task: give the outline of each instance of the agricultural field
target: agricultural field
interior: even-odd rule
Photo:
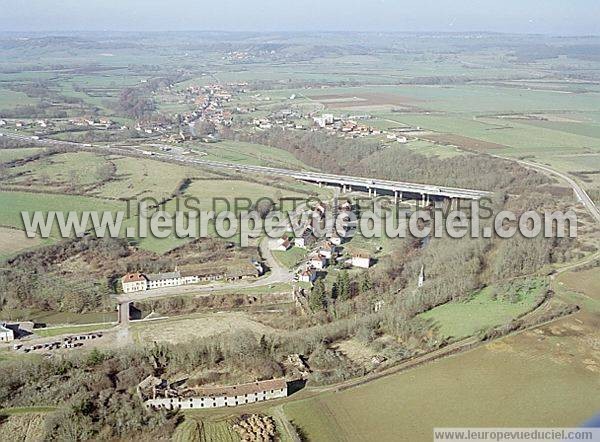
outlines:
[[[586,365],[579,359],[589,352],[575,319],[566,319],[557,326],[544,328],[504,339],[469,352],[451,357],[405,372],[374,381],[368,384],[337,393],[326,393],[316,397],[289,403],[284,406],[287,417],[309,437],[325,441],[358,440],[370,439],[386,441],[396,440],[399,434],[410,441],[430,441],[434,427],[450,427],[463,426],[484,427],[535,426],[542,422],[552,426],[578,426],[594,415],[600,406],[600,386],[597,381],[596,365]],[[563,339],[565,335],[575,336],[568,341],[579,344],[576,354],[572,354],[571,345]],[[514,406],[506,407],[507,397]]]
[[[84,189],[100,181],[103,161],[102,157],[92,153],[84,152],[76,152],[49,156],[11,169],[10,174],[16,177],[5,180],[6,185],[39,191],[49,190],[55,191],[61,188],[79,188]]]
[[[26,238],[22,230],[19,230],[15,228],[0,227],[0,260],[23,250],[30,249],[42,244],[42,240],[38,238]]]
[[[101,197],[108,198],[138,198],[149,197],[161,200],[172,195],[182,181],[187,178],[205,178],[215,176],[208,171],[171,164],[143,158],[112,157],[108,160],[116,166],[115,178],[95,189],[94,193]]]
[[[310,170],[311,168],[303,164],[295,157],[290,153],[284,150],[259,144],[228,140],[224,140],[214,143],[195,143],[190,146],[194,151],[201,154],[203,160],[216,161],[253,165],[267,166],[290,169],[305,169]]]
[[[175,433],[172,438],[173,442],[208,441],[231,442],[236,442],[240,440],[239,435],[233,429],[230,423],[226,420],[211,420],[205,419],[201,420],[197,420],[193,418],[186,418],[177,428]]]
[[[593,268],[577,271],[565,273],[560,276],[559,280],[559,284],[564,286],[569,289],[589,297],[600,302],[600,268],[594,266]]]
[[[2,366],[26,360],[26,371],[4,370],[0,380],[1,407],[57,404],[57,409],[0,409],[0,439],[57,439],[44,431],[70,432],[68,439],[120,440],[239,441],[233,425],[248,413],[263,413],[276,419],[281,441],[288,441],[286,416],[304,440],[430,440],[434,426],[578,426],[600,409],[600,272],[591,257],[599,233],[588,216],[578,240],[505,245],[499,240],[448,243],[356,235],[343,244],[343,255],[369,252],[374,267],[340,273],[342,265],[329,264],[323,286],[293,282],[293,276],[261,253],[263,238],[251,241],[252,250],[239,251],[239,233],[226,241],[201,241],[174,251],[192,240],[174,235],[103,242],[87,237],[43,250],[28,259],[9,261],[16,253],[60,242],[56,226],[49,239],[24,240],[21,211],[126,211],[126,199],[154,198],[165,212],[200,210],[290,209],[257,204],[260,199],[339,197],[339,189],[322,188],[283,177],[263,176],[238,167],[223,169],[183,165],[182,158],[370,177],[430,183],[470,183],[456,186],[497,190],[499,208],[534,209],[577,206],[570,189],[485,154],[544,163],[575,178],[597,200],[600,196],[600,38],[497,34],[311,33],[75,33],[27,36],[0,35],[0,208],[0,282],[0,320],[30,319],[47,326],[34,330],[39,339],[115,328],[114,296],[122,274],[235,269],[257,257],[273,267],[267,276],[251,282],[220,281],[134,294],[145,319],[130,321],[107,333],[102,345],[92,342],[79,352],[21,354],[4,345],[0,353]],[[172,381],[177,375],[207,386],[298,374],[285,363],[295,353],[311,367],[306,387],[288,398],[230,409],[151,414],[135,396],[136,387],[150,372]],[[540,306],[531,316],[548,321],[498,338],[483,333],[512,322]],[[309,252],[296,247],[272,254],[281,267],[293,270]],[[471,349],[419,365],[448,342],[457,347],[464,342],[476,342]],[[52,139],[85,143],[68,151],[39,148]],[[309,307],[296,308],[288,295],[299,286],[307,291]],[[426,284],[415,290],[418,269],[425,263]],[[585,264],[580,271],[564,271],[574,258]],[[139,225],[135,208],[122,229]],[[131,149],[121,155],[101,151],[107,147]],[[237,336],[243,345],[230,349]],[[156,160],[171,155],[172,163]],[[45,411],[54,419],[43,423]],[[409,213],[415,201],[403,205]]]
[[[37,323],[45,324],[49,327],[56,327],[68,325],[73,326],[85,325],[103,323],[112,323],[117,321],[117,316],[116,312],[87,312],[83,313],[63,312],[43,311],[39,310],[19,309],[13,309],[10,313],[5,311],[2,312],[8,320],[18,320],[23,318],[27,318]]]
[[[51,337],[64,335],[69,334],[87,333],[91,332],[104,330],[112,327],[114,324],[97,324],[93,325],[70,326],[60,327],[55,327],[39,329],[35,331],[36,336],[43,337]]]
[[[132,325],[132,333],[136,342],[161,342],[172,343],[193,341],[195,339],[218,335],[218,334],[243,330],[249,330],[259,334],[263,334],[271,332],[270,328],[252,320],[242,313],[232,312],[219,312],[211,314],[196,314],[183,317],[175,317],[163,320],[151,320],[138,322]]]
[[[119,202],[103,200],[75,195],[45,194],[39,193],[17,192],[10,192],[2,191],[0,194],[0,207],[10,207],[10,210],[4,210],[0,212],[0,225],[20,229],[25,229],[21,215],[22,211],[31,213],[39,211],[45,214],[50,211],[60,210],[64,212],[73,211],[80,212],[94,210],[115,212],[119,210],[124,210],[125,205]],[[51,233],[51,238],[56,238],[60,235],[56,223]]]
[[[280,198],[302,198],[319,192],[323,195],[330,193],[328,189],[319,189],[315,186],[282,179],[247,181],[218,172],[166,163],[144,158],[129,158],[113,156],[103,156],[86,152],[54,154],[10,169],[10,177],[3,182],[13,190],[24,190],[28,192],[1,192],[0,201],[12,209],[0,214],[0,226],[23,229],[20,212],[36,209],[44,212],[60,207],[62,211],[107,210],[125,210],[126,204],[117,199],[138,199],[150,197],[160,201],[171,197],[185,180],[193,180],[183,191],[182,198],[199,199],[190,202],[191,207],[202,210],[223,210],[229,208],[236,212],[242,208],[234,208],[236,198],[249,199],[252,205],[262,198],[271,198],[277,202]],[[144,249],[163,253],[190,240],[172,235],[166,238],[147,237],[138,239],[137,244]],[[15,231],[1,231],[6,243],[5,256],[28,247],[27,243],[9,242]],[[137,224],[137,212],[133,210],[133,218],[127,219],[124,228]],[[165,211],[174,212],[178,207],[176,201],[170,201],[165,207]],[[62,189],[75,194],[61,195],[57,192]],[[179,200],[179,210],[188,211]],[[58,229],[54,228],[52,238],[58,237]],[[248,202],[244,200],[239,203],[247,206]],[[213,205],[213,198],[221,199]]]
[[[282,265],[287,268],[293,268],[299,264],[302,260],[306,258],[307,254],[307,250],[295,246],[286,251],[276,250],[272,252],[273,255],[277,260]]]
[[[499,339],[470,351],[462,353],[339,392],[327,392],[312,398],[293,401],[283,406],[287,417],[308,436],[328,441],[375,439],[393,441],[401,433],[406,440],[423,441],[431,440],[433,427],[518,427],[537,426],[541,421],[551,426],[579,426],[595,415],[600,407],[600,386],[598,379],[600,360],[598,317],[600,306],[594,268],[580,272],[572,271],[561,274],[557,301],[575,302],[583,308],[580,312],[551,323]],[[506,407],[507,397],[513,406]]]
[[[7,416],[3,416],[3,412],[0,408],[0,424],[3,435],[11,435],[10,440],[15,441],[32,442],[36,442],[44,440],[46,432],[44,427],[45,423],[43,413],[28,412],[18,413],[13,413]],[[2,439],[7,441],[10,439]]]
[[[25,94],[20,92],[16,92],[11,90],[0,88],[0,110],[4,110],[13,108],[17,105],[33,104],[37,101],[31,99]]]
[[[441,338],[447,338],[458,339],[471,336],[482,330],[486,330],[506,323],[517,317],[530,311],[536,304],[537,299],[542,295],[547,286],[543,280],[524,281],[525,287],[520,287],[517,282],[505,285],[487,287],[474,295],[465,302],[452,302],[439,306],[420,315],[421,318],[431,321],[435,329]]]
[[[14,149],[0,149],[0,163],[8,162],[29,157],[41,152],[45,149],[42,148],[18,148]]]

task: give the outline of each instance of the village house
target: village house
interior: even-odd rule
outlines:
[[[294,245],[298,247],[307,249],[313,246],[317,240],[316,236],[313,233],[312,229],[308,226],[299,237],[294,238]]]
[[[272,250],[279,251],[285,251],[289,250],[292,246],[292,244],[290,240],[286,235],[278,240],[277,241],[275,245],[272,249]]]
[[[337,207],[341,211],[348,212],[352,211],[353,207],[351,203],[349,201],[345,201]]]
[[[335,228],[329,240],[330,243],[336,246],[340,246],[342,243],[342,238],[338,233],[336,229]]]
[[[0,322],[0,342],[10,342],[14,340],[15,338],[14,333],[12,329],[8,328],[4,322]]]
[[[351,261],[351,265],[354,267],[365,268],[369,268],[371,265],[371,259],[369,255],[361,252],[362,253],[357,253],[353,254],[350,261]]]
[[[317,273],[315,269],[311,267],[310,267],[301,271],[298,275],[298,281],[303,282],[311,283],[315,281],[317,277]]]
[[[231,386],[224,386],[184,388],[164,388],[164,381],[145,382],[144,387],[152,388],[152,396],[144,401],[146,406],[155,410],[163,408],[171,410],[180,409],[203,409],[208,408],[231,407],[279,398],[287,397],[288,393],[287,382],[282,378],[235,385]],[[147,397],[142,389],[141,394]]]
[[[148,282],[146,278],[143,274],[139,273],[130,273],[123,276],[121,281],[122,283],[122,288],[124,293],[128,293],[146,290],[148,286]]]
[[[320,255],[327,259],[333,259],[337,251],[337,247],[330,241],[326,241],[321,247],[319,250],[319,255]]]
[[[309,257],[308,264],[309,265],[318,270],[323,270],[326,266],[327,262],[326,258],[316,252]]]

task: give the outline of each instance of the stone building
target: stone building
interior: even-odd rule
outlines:
[[[178,409],[194,409],[230,407],[279,398],[287,397],[288,391],[286,379],[274,379],[230,386],[226,386],[186,388],[161,388],[155,382],[153,386],[153,397],[146,399],[145,404],[149,407],[156,410],[162,408],[171,410]]]

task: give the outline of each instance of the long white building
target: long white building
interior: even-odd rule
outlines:
[[[268,380],[232,386],[214,387],[203,387],[191,389],[184,389],[177,395],[170,397],[156,397],[146,400],[145,404],[149,407],[156,410],[162,408],[171,410],[178,409],[203,409],[208,408],[231,407],[267,400],[287,397],[287,382],[283,379]]]

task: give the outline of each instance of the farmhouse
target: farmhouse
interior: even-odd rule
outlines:
[[[342,238],[335,229],[334,231],[329,239],[329,242],[335,246],[340,246],[342,243]]]
[[[129,293],[133,292],[146,290],[148,286],[148,282],[146,278],[143,274],[139,273],[129,273],[122,277],[122,288],[124,293]]]
[[[324,269],[326,266],[327,261],[325,257],[317,253],[313,253],[309,258],[308,264],[318,270]]]
[[[317,274],[315,269],[311,267],[310,267],[301,271],[298,275],[298,280],[301,282],[306,282],[311,283],[315,281],[317,277]]]
[[[9,342],[14,340],[14,333],[12,329],[8,328],[4,322],[0,322],[0,342]]]
[[[301,236],[294,238],[294,245],[298,247],[305,248],[309,248],[313,246],[317,240],[316,236],[313,234],[312,229],[307,227],[301,235]]]
[[[281,251],[285,251],[289,250],[292,246],[291,242],[287,236],[286,236],[279,239],[276,244],[272,249],[272,250]]]
[[[352,255],[351,260],[351,265],[355,267],[364,268],[369,268],[371,265],[371,259],[369,255],[365,253],[356,253]]]
[[[182,409],[231,407],[278,398],[286,397],[288,393],[287,382],[283,379],[274,379],[270,380],[260,381],[232,386],[185,388],[172,388],[164,387],[165,383],[161,381],[145,382],[152,387],[153,395],[144,402],[147,406],[155,410],[162,408],[169,409]]]
[[[337,248],[333,243],[332,241],[326,241],[319,250],[319,255],[327,259],[332,259],[336,253],[337,252]]]

